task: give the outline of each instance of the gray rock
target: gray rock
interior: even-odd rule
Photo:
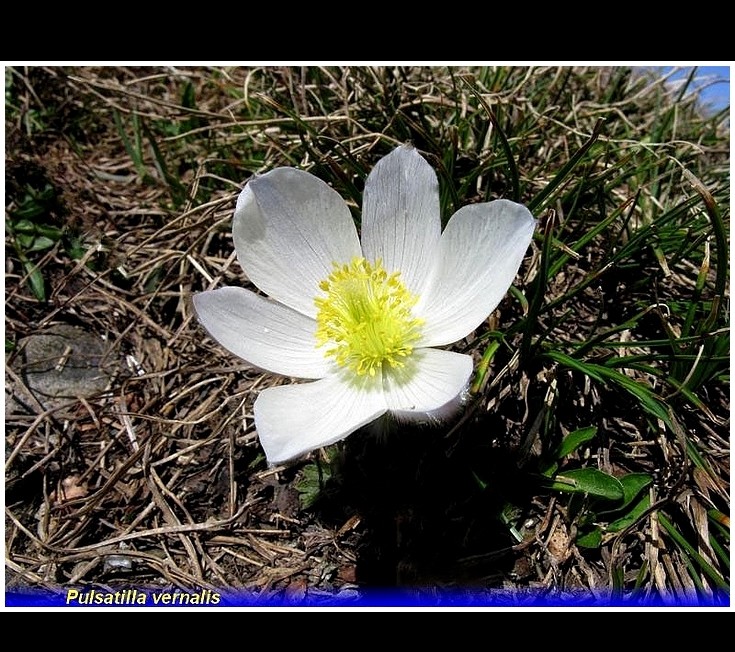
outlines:
[[[105,390],[110,377],[102,367],[108,346],[102,338],[75,326],[61,324],[55,325],[21,340],[23,364],[22,375],[28,387],[41,404],[47,409],[58,406],[80,396],[86,398]]]

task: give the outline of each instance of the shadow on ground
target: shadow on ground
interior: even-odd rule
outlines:
[[[344,522],[346,508],[358,514],[364,535],[357,549],[357,582],[363,586],[376,589],[421,588],[502,587],[505,579],[517,580],[527,562],[513,547],[518,543],[500,516],[508,503],[518,506],[530,505],[532,484],[527,473],[519,469],[518,461],[490,418],[484,418],[462,428],[461,435],[446,428],[430,428],[383,421],[355,433],[347,439],[317,508],[321,519]]]

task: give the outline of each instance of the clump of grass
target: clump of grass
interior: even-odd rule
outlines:
[[[588,595],[604,601],[720,603],[729,586],[729,111],[706,113],[695,96],[631,68],[286,67],[282,68],[14,68],[5,75],[9,189],[6,216],[6,342],[11,406],[7,415],[7,588],[129,585],[251,591],[261,600],[325,600],[372,586],[448,588],[475,592],[535,590],[551,596]],[[375,160],[410,140],[438,171],[444,219],[463,204],[504,197],[523,202],[539,217],[539,228],[514,289],[486,324],[458,346],[477,356],[470,403],[462,420],[435,433],[400,431],[386,443],[361,432],[320,455],[285,468],[268,469],[258,447],[251,409],[254,393],[274,379],[234,359],[205,337],[192,316],[190,295],[205,288],[247,282],[235,261],[229,228],[235,195],[250,175],[281,165],[299,166],[324,179],[349,200],[359,225],[362,185]],[[24,386],[23,341],[56,321],[78,324],[109,342],[110,390],[48,408]],[[48,222],[44,197],[62,206]]]

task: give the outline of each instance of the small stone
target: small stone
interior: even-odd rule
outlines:
[[[108,384],[109,376],[101,367],[106,351],[106,343],[100,337],[74,326],[61,324],[53,326],[39,333],[34,334],[21,341],[24,362],[22,373],[28,387],[41,404],[47,409],[59,406],[71,399],[90,396],[105,390]]]

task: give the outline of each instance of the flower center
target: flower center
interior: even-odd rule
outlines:
[[[325,356],[333,356],[339,365],[349,368],[357,374],[374,376],[379,368],[385,363],[393,367],[404,367],[404,359],[412,353],[413,346],[420,336],[420,330],[423,320],[414,317],[411,310],[418,298],[411,294],[399,279],[400,272],[388,274],[379,259],[373,266],[367,259],[355,257],[350,264],[339,265],[335,262],[333,272],[318,285],[327,296],[316,298],[317,314],[317,346],[332,345],[325,351]]]

